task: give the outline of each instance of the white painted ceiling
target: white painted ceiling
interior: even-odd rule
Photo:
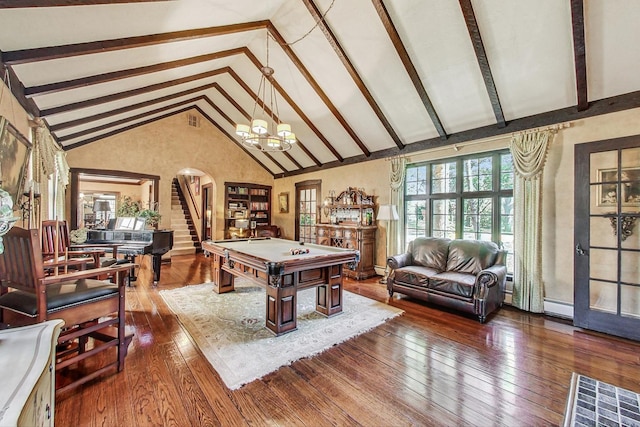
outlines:
[[[640,1],[634,0],[255,0],[106,1],[0,0],[0,49],[4,65],[8,67],[14,94],[34,116],[42,116],[59,143],[68,150],[171,114],[195,108],[229,137],[229,144],[240,144],[234,132],[235,123],[248,121],[238,107],[251,114],[254,100],[246,88],[256,92],[260,77],[259,65],[267,62],[266,39],[270,32],[269,65],[275,69],[275,80],[283,91],[277,95],[281,121],[290,122],[300,142],[288,154],[250,152],[275,177],[423,149],[575,118],[640,106],[640,48]],[[575,30],[584,32],[584,67],[576,57]],[[318,26],[313,8],[326,17]],[[146,36],[140,44],[132,37],[158,35],[163,40]],[[479,38],[474,38],[471,31],[474,17]],[[424,103],[425,94],[433,108],[431,115]],[[222,26],[233,26],[232,31],[221,33]],[[462,11],[472,9],[471,21]],[[217,70],[206,77],[197,75]],[[585,102],[580,105],[581,89]]]

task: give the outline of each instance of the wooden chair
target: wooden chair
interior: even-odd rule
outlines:
[[[60,264],[66,273],[68,266],[74,263],[73,259],[87,258],[85,268],[89,268],[106,267],[116,262],[117,254],[117,245],[107,244],[94,244],[88,245],[71,243],[69,231],[66,221],[48,220],[44,220],[41,225],[42,252],[44,259],[47,263]],[[111,252],[113,256],[105,256],[105,252]]]
[[[0,256],[0,320],[11,327],[54,319],[61,319],[66,323],[58,341],[59,345],[56,364],[56,372],[65,370],[62,376],[66,381],[66,373],[74,374],[74,380],[57,389],[61,392],[76,387],[114,368],[118,372],[122,371],[130,338],[125,335],[125,281],[133,264],[116,264],[112,266],[49,276],[46,276],[41,252],[39,231],[35,229],[27,230],[15,226],[3,238],[5,250]],[[94,360],[99,362],[77,364],[78,372],[83,377],[75,378],[76,372],[70,372],[70,366],[95,355],[105,355]],[[94,279],[102,275],[111,275],[115,283]],[[102,353],[115,347],[115,354],[113,362],[109,352]],[[88,348],[91,337],[93,345]]]

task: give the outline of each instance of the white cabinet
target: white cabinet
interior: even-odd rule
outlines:
[[[55,388],[55,350],[60,330],[64,322],[60,320],[52,320],[42,323],[21,327],[0,330],[0,380],[3,384],[0,388],[0,426],[54,426]]]

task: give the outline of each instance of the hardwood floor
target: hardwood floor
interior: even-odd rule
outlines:
[[[206,282],[211,280],[209,260],[202,255],[173,257],[171,265],[163,265],[159,287],[152,287],[148,266],[142,269],[138,283],[127,292],[128,328],[135,333],[123,372],[106,376],[57,398],[54,423],[58,426],[131,426],[162,425],[185,426],[284,425],[316,426],[337,425],[390,426],[417,425],[496,425],[519,426],[559,425],[562,421],[570,379],[573,371],[640,393],[640,343],[615,338],[575,328],[567,322],[504,307],[483,325],[476,319],[397,296],[388,302],[386,288],[374,279],[359,282],[348,280],[345,286],[347,290],[394,305],[405,310],[405,314],[347,342],[338,345],[315,357],[299,360],[235,391],[228,390],[159,296],[159,290]]]

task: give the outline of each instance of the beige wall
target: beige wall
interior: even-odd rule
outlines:
[[[236,145],[229,143],[228,138],[206,120],[202,119],[200,128],[195,128],[187,125],[187,113],[183,113],[95,142],[67,151],[67,160],[71,168],[90,168],[120,170],[160,176],[159,201],[159,210],[162,216],[160,228],[170,228],[171,210],[171,188],[172,180],[180,170],[186,168],[197,169],[210,176],[214,184],[216,201],[216,238],[223,238],[223,227],[224,181],[252,182],[273,185],[273,177],[264,169],[258,165]]]

